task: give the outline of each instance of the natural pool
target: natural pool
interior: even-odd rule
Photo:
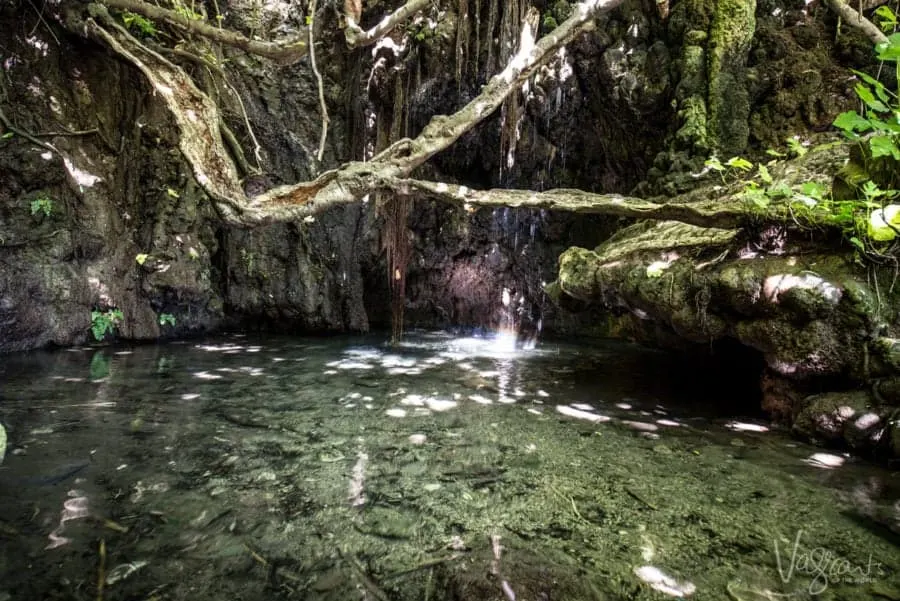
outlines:
[[[413,333],[396,349],[380,338],[231,337],[136,348],[78,349],[4,357],[0,373],[0,420],[8,429],[10,445],[0,472],[0,600],[273,600],[277,599],[406,601],[690,599],[900,599],[900,549],[894,529],[900,526],[900,475],[799,443],[755,420],[708,409],[733,406],[725,390],[706,390],[667,356],[620,344],[576,346],[545,343],[532,350],[440,333]],[[705,410],[689,402],[702,393]]]

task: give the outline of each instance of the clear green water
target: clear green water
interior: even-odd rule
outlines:
[[[0,472],[0,600],[90,599],[95,600],[414,600],[785,599],[900,599],[900,549],[891,528],[900,525],[900,476],[840,455],[830,458],[775,431],[737,431],[734,423],[760,423],[708,409],[735,405],[727,388],[715,390],[665,356],[622,345],[583,347],[544,344],[531,351],[503,352],[485,341],[434,333],[412,335],[396,350],[377,338],[234,338],[127,349],[82,349],[4,357],[0,372],[0,416],[11,442]],[[822,463],[845,460],[830,470]]]

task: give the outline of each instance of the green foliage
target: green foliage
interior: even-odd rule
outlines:
[[[141,15],[133,13],[129,11],[123,11],[122,15],[122,19],[126,27],[130,30],[135,31],[144,36],[151,37],[155,36],[158,33],[153,22]]]
[[[91,331],[96,341],[101,341],[109,334],[113,333],[116,328],[124,319],[124,315],[121,310],[114,308],[104,311],[94,310],[91,314]]]
[[[150,256],[148,254],[144,253],[140,253],[135,256],[136,261],[139,265],[143,266],[147,260]]]
[[[858,142],[866,147],[867,153],[871,158],[888,157],[895,161],[900,161],[900,102],[898,102],[898,93],[890,90],[880,81],[866,73],[854,70],[853,73],[862,80],[857,83],[854,89],[863,106],[862,115],[853,110],[839,114],[833,123],[847,138]],[[895,72],[900,76],[900,33],[895,33],[889,37],[887,42],[876,45],[876,55],[882,61],[895,63]]]
[[[558,27],[558,23],[552,12],[548,11],[543,14],[542,19],[542,27],[544,33],[548,33],[552,31]]]
[[[191,20],[206,20],[204,15],[193,10],[194,6],[192,1],[190,7],[183,3],[176,1],[175,4],[174,9],[176,13],[185,18]]]
[[[40,197],[30,201],[30,207],[31,215],[35,216],[41,213],[46,217],[48,217],[52,214],[53,208],[53,201],[46,197]]]
[[[808,151],[807,146],[803,143],[797,135],[786,140],[788,147],[789,152],[792,156],[799,157],[803,157]]]
[[[173,314],[167,313],[160,313],[159,316],[159,324],[162,326],[176,326],[176,319]]]
[[[874,13],[879,26],[884,32],[895,32],[898,26],[898,20],[897,16],[891,8],[886,5],[882,5],[875,10]]]

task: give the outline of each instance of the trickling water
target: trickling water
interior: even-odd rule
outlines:
[[[225,338],[204,342],[120,349],[90,349],[8,356],[0,366],[0,418],[10,433],[10,447],[0,471],[0,599],[339,600],[664,599],[667,595],[702,600],[812,599],[891,599],[900,588],[900,558],[889,525],[900,526],[897,476],[858,461],[799,444],[757,422],[729,415],[740,389],[704,385],[709,374],[688,373],[665,355],[618,344],[583,346],[547,344],[527,352],[500,338],[457,338],[445,333],[417,333],[395,348],[382,338]]]

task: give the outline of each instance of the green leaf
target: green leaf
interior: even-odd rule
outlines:
[[[745,171],[749,171],[753,167],[753,163],[741,157],[731,157],[725,164],[729,167]]]
[[[772,156],[777,158],[781,158],[786,156],[785,154],[773,149],[770,148],[765,151],[767,155]]]
[[[770,205],[771,201],[768,195],[760,189],[749,190],[745,197],[755,206],[760,209],[765,209]]]
[[[879,19],[879,24],[882,30],[886,32],[891,31],[898,25],[897,17],[891,8],[885,5],[882,5],[875,10],[874,13]]]
[[[5,132],[1,137],[0,135],[0,139],[5,140],[12,138],[14,136],[14,132],[10,131],[9,132]]]
[[[774,199],[790,197],[792,194],[792,190],[786,183],[782,182],[769,187],[766,191],[767,197]]]
[[[721,172],[725,170],[725,168],[717,157],[712,156],[704,162],[705,166],[713,170]]]
[[[871,180],[867,180],[862,184],[861,189],[864,195],[868,199],[876,199],[886,194],[879,187],[876,183]],[[879,207],[880,209],[880,205],[875,205]]]
[[[801,193],[820,201],[824,199],[829,189],[823,184],[816,182],[804,182],[801,187]]]
[[[149,255],[145,253],[139,253],[141,254],[137,254],[135,258],[136,262],[140,265],[144,265],[144,264],[149,257]]]
[[[759,164],[758,167],[758,174],[760,178],[764,183],[769,184],[773,183],[773,179],[765,165]]]
[[[888,112],[890,109],[882,102],[876,98],[870,88],[866,85],[861,83],[857,83],[854,88],[857,95],[869,108],[877,112]]]
[[[858,114],[854,109],[840,114],[833,122],[834,126],[842,130],[849,132],[865,132],[872,128],[871,122]]]
[[[849,242],[860,251],[865,253],[865,246],[863,242],[856,237],[850,237]]]
[[[869,139],[869,145],[873,158],[877,158],[883,156],[891,156],[896,160],[900,160],[900,148],[897,147],[892,136],[882,135],[877,135]]]
[[[888,241],[893,240],[896,236],[896,232],[892,226],[900,211],[900,205],[888,205],[882,209],[877,209],[873,211],[869,217],[867,227],[867,234],[872,240],[879,241]]]
[[[177,191],[171,188],[167,188],[166,193],[171,197],[176,199],[180,197]]]
[[[802,143],[798,137],[787,138],[787,143],[790,151],[798,157],[802,157],[808,152],[808,148]]]
[[[879,60],[894,62],[900,61],[900,33],[895,33],[888,37],[888,41],[880,43],[876,45],[876,55]]]
[[[890,102],[890,98],[894,94],[886,89],[884,85],[878,80],[863,71],[851,70],[854,74],[873,87],[879,99],[886,103]]]
[[[307,15],[305,18],[305,22],[306,26],[308,26],[312,25],[313,21],[313,17],[311,15]]]

